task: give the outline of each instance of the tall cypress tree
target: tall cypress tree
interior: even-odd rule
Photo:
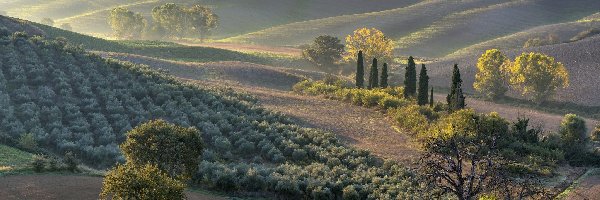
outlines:
[[[415,96],[416,90],[417,81],[416,74],[416,65],[412,56],[411,55],[408,59],[408,63],[406,68],[404,84],[405,86],[404,90],[404,94],[405,98]]]
[[[377,88],[379,86],[378,81],[378,71],[377,60],[378,59],[374,58],[372,64],[370,72],[368,88],[369,89]]]
[[[380,78],[380,82],[379,86],[382,88],[387,88],[388,86],[388,67],[387,63],[384,63],[382,69],[381,75]]]
[[[362,51],[359,51],[357,60],[357,64],[356,79],[356,87],[359,88],[364,88],[364,66],[363,55]]]
[[[462,89],[462,80],[460,76],[460,72],[457,64],[454,65],[452,80],[451,90],[447,97],[448,108],[450,112],[451,112],[465,108],[466,104],[465,103],[465,98]]]
[[[418,105],[425,105],[427,104],[429,100],[428,96],[429,82],[429,78],[427,74],[427,70],[425,64],[422,64],[422,67],[419,76],[419,85],[417,99]]]
[[[431,90],[429,103],[430,105],[430,107],[434,107],[434,101],[433,92],[433,88],[432,86]]]

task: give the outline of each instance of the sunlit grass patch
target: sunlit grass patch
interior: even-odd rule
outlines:
[[[0,145],[0,171],[9,171],[15,169],[25,168],[32,160],[32,158],[33,154],[26,152],[22,151],[18,149],[3,145]]]

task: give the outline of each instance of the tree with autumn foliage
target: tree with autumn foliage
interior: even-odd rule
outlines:
[[[507,69],[510,64],[509,58],[503,53],[497,49],[487,50],[478,60],[477,67],[477,72],[475,77],[475,81],[473,85],[474,89],[478,92],[482,94],[486,97],[490,99],[495,99],[503,96],[508,91],[507,76],[508,78]]]
[[[529,96],[534,101],[538,103],[543,103],[553,96],[558,88],[565,88],[569,86],[569,75],[563,64],[555,61],[553,57],[540,53],[524,53],[517,57],[514,62],[509,68],[510,76],[510,84],[514,87],[521,91],[523,96]]]
[[[347,61],[356,61],[357,56],[360,50],[363,52],[364,60],[368,62],[376,58],[381,62],[386,63],[391,63],[392,59],[392,53],[394,46],[393,41],[385,36],[380,30],[373,28],[361,28],[356,30],[355,30],[353,34],[346,37],[346,50],[347,52],[344,58]],[[366,63],[368,65],[372,63]]]

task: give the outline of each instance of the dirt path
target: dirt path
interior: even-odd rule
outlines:
[[[56,175],[49,174],[45,175],[19,175],[3,177],[0,177],[0,199],[5,200],[38,199],[52,200],[85,199],[98,199],[102,186],[102,178],[100,177],[81,176],[69,175]],[[224,199],[226,198],[187,191],[186,193],[187,199],[194,200],[201,200]]]
[[[516,121],[519,117],[524,118],[530,118],[530,125],[534,126],[538,126],[542,127],[546,131],[558,131],[561,121],[564,116],[556,114],[548,113],[532,109],[517,107],[486,101],[468,98],[466,103],[468,107],[472,108],[478,112],[484,113],[497,112],[501,116],[511,121]],[[598,124],[598,120],[589,119],[585,119],[588,130],[592,130],[595,125]],[[434,94],[434,98],[438,101],[445,101],[446,97],[445,94]]]

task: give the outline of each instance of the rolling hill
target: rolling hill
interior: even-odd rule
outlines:
[[[600,11],[600,4],[593,0],[558,1],[546,0],[522,0],[516,1],[496,0],[488,1],[426,1],[405,7],[376,12],[352,15],[347,15],[295,23],[275,27],[226,39],[222,41],[276,45],[298,45],[305,44],[318,35],[327,34],[343,38],[357,28],[362,27],[374,27],[381,30],[397,42],[397,53],[422,57],[441,57],[468,46],[543,25],[575,21]]]
[[[575,42],[537,47],[508,50],[504,52],[512,59],[524,52],[540,52],[555,57],[558,62],[562,62],[567,69],[570,75],[570,87],[558,90],[555,100],[562,102],[569,102],[581,105],[594,106],[600,106],[600,88],[596,87],[600,82],[597,75],[600,74],[600,58],[595,55],[600,55],[600,36],[590,38]],[[467,92],[473,92],[473,84],[476,71],[476,64],[478,57],[484,52],[482,52],[454,57],[444,58],[428,65],[429,75],[434,86],[447,88],[449,86],[451,74],[451,68],[454,63],[458,63],[463,75],[463,85]],[[520,95],[513,93],[511,95],[515,97]]]
[[[208,5],[213,8],[221,20],[219,28],[215,30],[213,36],[217,38],[229,37],[289,23],[334,16],[378,11],[410,5],[420,0],[399,0],[395,1],[381,0],[372,0],[368,1],[358,0],[288,0],[284,1],[274,0],[202,0],[198,1],[186,0],[136,0],[132,1],[118,0],[101,1],[97,0],[83,2],[71,0],[49,1],[30,0],[22,2],[12,1],[4,4],[0,3],[0,7],[5,7],[8,15],[34,21],[38,21],[45,17],[49,17],[55,20],[57,24],[70,23],[76,31],[94,35],[109,36],[111,32],[109,27],[106,23],[106,17],[110,9],[117,7],[126,7],[131,10],[142,13],[146,18],[151,18],[150,13],[151,9],[158,5],[170,2],[186,5],[197,3]],[[28,8],[28,12],[22,12],[24,8]]]
[[[366,151],[347,147],[330,132],[298,126],[286,117],[257,106],[254,98],[225,89],[181,82],[168,75],[151,69],[146,66],[103,59],[63,40],[47,40],[40,37],[30,37],[25,34],[3,31],[0,35],[0,108],[0,132],[5,133],[5,143],[14,145],[21,135],[27,133],[33,134],[39,146],[49,152],[60,155],[68,151],[74,152],[78,159],[91,166],[102,169],[112,166],[123,159],[117,145],[123,141],[127,131],[146,120],[163,119],[182,126],[199,128],[206,146],[198,171],[191,181],[207,188],[230,192],[241,192],[294,199],[322,195],[333,198],[341,195],[344,188],[351,185],[356,186],[359,194],[365,197],[376,198],[392,197],[405,198],[412,196],[421,187],[412,171],[394,162],[385,162]],[[371,183],[375,178],[379,184]]]

